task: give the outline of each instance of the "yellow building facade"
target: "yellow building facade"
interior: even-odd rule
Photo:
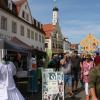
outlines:
[[[96,39],[94,35],[92,34],[88,34],[80,43],[81,51],[92,52],[96,51],[100,46],[100,40]]]

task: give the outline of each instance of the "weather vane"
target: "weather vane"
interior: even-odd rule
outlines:
[[[54,2],[55,7],[56,5],[56,1],[58,0],[53,0]]]

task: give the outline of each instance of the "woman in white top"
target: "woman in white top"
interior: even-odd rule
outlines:
[[[13,75],[17,74],[16,73],[16,70],[15,65],[11,62],[9,61],[9,57],[5,56],[2,63],[0,63],[0,100],[26,100],[24,98],[16,87],[13,77]]]

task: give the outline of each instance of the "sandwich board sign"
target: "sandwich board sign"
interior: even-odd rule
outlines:
[[[48,71],[44,70],[42,73],[42,100],[64,100],[64,76],[63,72]]]

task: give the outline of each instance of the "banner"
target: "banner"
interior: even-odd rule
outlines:
[[[64,76],[63,72],[56,72],[49,70],[51,71],[47,70],[44,70],[42,73],[42,100],[64,100]]]

